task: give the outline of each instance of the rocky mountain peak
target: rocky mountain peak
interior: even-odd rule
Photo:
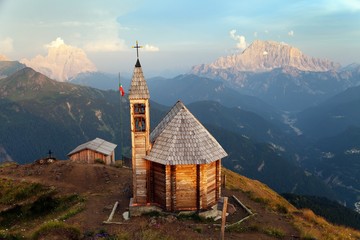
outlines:
[[[255,40],[250,46],[240,53],[228,56],[221,57],[214,62],[207,65],[200,65],[193,67],[192,72],[196,74],[209,73],[209,71],[220,70],[229,70],[232,72],[237,72],[241,71],[248,72],[259,72],[270,71],[276,68],[292,67],[302,71],[308,71],[319,72],[333,70],[339,68],[339,64],[327,60],[314,58],[307,56],[298,49],[287,44],[273,41],[267,41]]]
[[[7,56],[0,54],[0,61],[10,61],[10,60]]]
[[[93,72],[97,70],[95,66],[87,57],[86,53],[82,49],[65,44],[62,39],[58,38],[50,44],[46,46],[48,48],[48,52],[47,56],[38,55],[34,58],[30,60],[26,59],[22,59],[21,62],[39,72],[42,73],[50,78],[63,82],[75,77],[80,73],[87,72]]]

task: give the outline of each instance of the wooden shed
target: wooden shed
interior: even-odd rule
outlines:
[[[97,161],[103,161],[106,165],[110,165],[115,163],[115,155],[114,151],[117,145],[106,141],[102,139],[98,138],[80,145],[73,150],[68,154],[69,159],[80,163],[85,163],[92,164],[96,162]]]

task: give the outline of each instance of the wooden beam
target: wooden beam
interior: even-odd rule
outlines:
[[[201,201],[200,194],[200,190],[201,186],[200,181],[200,173],[201,175],[200,166],[198,163],[196,166],[196,207],[198,212],[200,209],[201,204],[200,201]]]
[[[175,165],[171,165],[170,170],[171,173],[170,174],[171,178],[170,176],[171,193],[171,211],[175,211],[176,205],[176,167]]]
[[[223,197],[223,204],[222,215],[221,232],[220,239],[223,240],[225,239],[225,229],[226,219],[227,207],[228,199],[227,197]]]

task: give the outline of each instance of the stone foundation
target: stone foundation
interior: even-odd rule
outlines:
[[[159,207],[154,205],[149,204],[145,205],[141,205],[139,204],[133,203],[133,198],[131,198],[130,201],[129,207],[129,211],[130,217],[140,216],[147,213],[154,212],[160,212],[164,211]]]

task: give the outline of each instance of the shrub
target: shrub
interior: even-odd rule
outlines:
[[[170,236],[165,235],[162,233],[158,231],[156,231],[152,229],[147,229],[140,232],[140,239],[153,240],[170,240],[174,239]]]
[[[260,227],[257,225],[253,225],[245,226],[241,224],[235,224],[231,226],[226,228],[228,231],[232,231],[240,233],[247,232],[258,232],[260,231]]]
[[[0,230],[0,239],[3,240],[17,240],[22,239],[24,238],[19,235],[20,234],[7,233],[5,232]]]
[[[79,213],[83,211],[85,209],[85,205],[83,203],[79,203],[74,207],[72,208],[59,218],[59,220],[64,220],[68,219],[73,216],[74,216]]]
[[[120,233],[119,233],[116,235],[117,239],[118,240],[128,240],[132,239],[129,234],[128,232],[122,232]]]
[[[0,185],[0,192],[4,194],[0,194],[0,204],[8,205],[12,204],[17,203],[28,198],[35,196],[42,192],[46,191],[46,189],[41,185],[37,183],[25,183],[15,182],[11,180],[5,180],[3,179]]]
[[[283,214],[287,214],[288,213],[288,209],[284,206],[279,204],[276,204],[276,211],[279,213]]]
[[[270,236],[272,236],[278,238],[284,238],[285,236],[285,232],[284,234],[283,230],[272,227],[268,227],[270,228],[264,229],[264,233]]]
[[[51,221],[41,225],[39,229],[33,233],[32,238],[33,239],[35,240],[40,239],[51,239],[57,237],[61,237],[61,239],[68,239],[75,240],[80,239],[81,235],[80,230],[77,228],[73,226],[68,225],[64,223],[55,221]]]
[[[104,164],[106,163],[102,160],[98,158],[94,160],[95,163],[100,164]]]

